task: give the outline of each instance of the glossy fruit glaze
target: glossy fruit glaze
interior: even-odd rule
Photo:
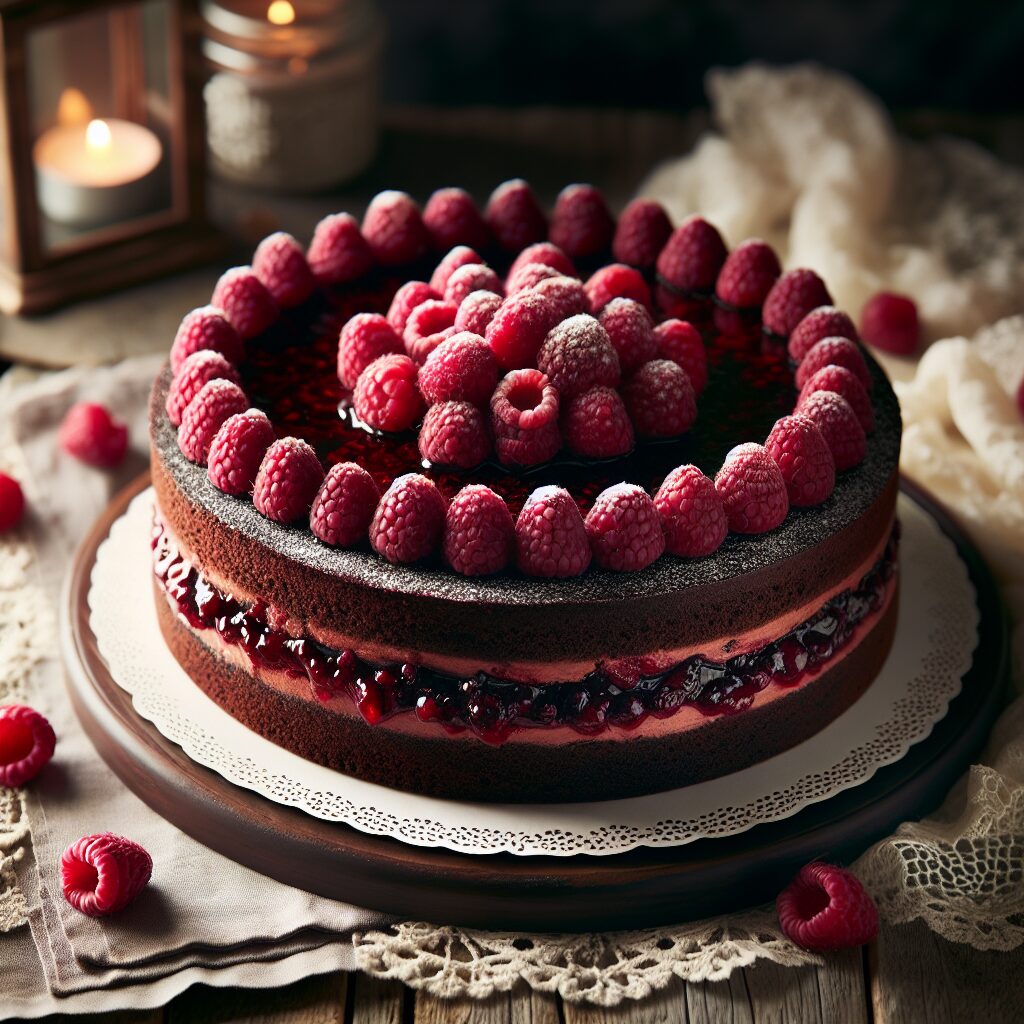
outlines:
[[[308,638],[295,638],[270,626],[264,604],[247,605],[213,587],[180,553],[159,520],[153,527],[152,541],[155,575],[182,618],[196,630],[214,630],[225,643],[243,648],[254,668],[277,670],[308,681],[314,695],[324,701],[347,694],[368,724],[375,724],[396,714],[413,713],[423,722],[439,724],[453,733],[467,729],[486,742],[499,745],[518,729],[568,726],[587,736],[610,728],[633,729],[650,716],[665,718],[687,705],[706,716],[740,713],[750,707],[757,693],[770,685],[793,685],[816,673],[850,641],[858,624],[882,607],[896,564],[898,528],[894,530],[881,558],[854,587],[839,593],[807,620],[764,648],[717,663],[695,655],[662,673],[625,679],[599,668],[579,681],[536,686],[499,679],[483,672],[467,679],[412,664],[369,664],[351,650],[336,651]]]

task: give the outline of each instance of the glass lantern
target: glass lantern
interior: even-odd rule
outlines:
[[[7,312],[34,312],[132,283],[212,256],[218,243],[205,218],[203,190],[204,135],[195,4],[189,0],[78,0],[0,0],[3,73],[2,112],[8,145],[0,154],[0,308]]]

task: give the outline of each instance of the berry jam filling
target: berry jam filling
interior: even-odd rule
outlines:
[[[815,673],[849,642],[859,624],[884,606],[888,585],[896,570],[898,526],[893,531],[882,557],[855,586],[836,595],[809,619],[758,651],[715,662],[700,656],[690,657],[666,672],[627,681],[598,668],[578,682],[533,686],[496,678],[484,673],[464,679],[410,663],[381,665],[365,662],[353,650],[335,650],[308,638],[294,638],[268,624],[265,604],[247,605],[213,587],[179,552],[161,522],[155,522],[152,537],[155,573],[183,619],[195,629],[212,629],[229,645],[242,647],[254,667],[283,671],[294,678],[307,678],[315,696],[323,702],[346,694],[371,725],[403,712],[415,713],[421,721],[436,723],[453,733],[468,729],[484,741],[498,746],[516,729],[568,726],[587,736],[610,728],[633,729],[648,717],[667,718],[686,705],[706,716],[740,713],[750,707],[757,693],[772,684],[790,686]]]

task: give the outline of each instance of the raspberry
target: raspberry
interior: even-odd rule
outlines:
[[[180,450],[191,462],[206,465],[211,444],[218,431],[229,417],[245,411],[250,406],[247,397],[239,385],[227,380],[215,379],[205,383],[183,412],[177,438]]]
[[[443,295],[451,275],[462,266],[483,264],[483,260],[474,249],[465,245],[455,245],[443,258],[438,264],[433,273],[429,282],[431,290],[439,295]]]
[[[813,309],[801,319],[790,335],[787,347],[788,354],[794,362],[800,363],[815,344],[828,337],[843,337],[855,342],[860,338],[850,316],[830,305],[825,305]]]
[[[715,487],[722,499],[730,529],[736,533],[755,534],[769,531],[782,523],[788,511],[788,501],[786,485],[778,466],[764,447],[754,443],[746,443],[737,446],[730,451],[715,478]]]
[[[410,343],[407,349],[409,355],[417,366],[422,366],[429,357],[442,343],[455,335],[458,331],[453,325],[442,330],[418,339]]]
[[[546,375],[535,369],[520,369],[509,372],[499,383],[491,399],[491,421],[497,455],[501,464],[528,466],[546,461],[556,454],[561,445],[558,423],[559,394]]]
[[[781,273],[781,266],[775,251],[761,239],[750,239],[743,242],[729,254],[718,276],[714,292],[720,301],[737,309],[750,309],[760,307]]]
[[[686,372],[677,364],[669,360],[653,360],[641,366],[623,388],[623,398],[637,434],[642,437],[657,438],[677,437],[691,428],[698,414],[693,388]]]
[[[178,329],[170,351],[170,361],[172,372],[177,375],[183,362],[193,353],[203,350],[212,350],[220,353],[230,363],[237,364],[243,357],[243,341],[221,310],[209,305],[190,311],[183,319]]]
[[[595,560],[600,567],[617,571],[635,572],[644,569],[656,560],[665,551],[665,540],[659,515],[653,501],[643,488],[633,484],[621,483],[608,488],[598,495],[585,520],[585,525]]]
[[[17,480],[0,470],[0,534],[13,529],[19,525],[23,516],[25,505],[24,494],[20,485]]]
[[[272,443],[264,455],[254,482],[253,491],[253,505],[263,516],[280,523],[291,523],[305,518],[325,476],[324,471],[312,447],[303,440],[293,437],[285,437]]]
[[[374,429],[393,432],[403,431],[413,426],[423,413],[424,404],[416,385],[417,366],[408,355],[393,354],[380,357],[368,366],[359,377],[353,396],[353,405],[359,418]]]
[[[385,317],[374,313],[360,313],[349,319],[341,330],[338,347],[337,375],[344,388],[354,389],[361,373],[372,362],[384,355],[405,352],[402,340]]]
[[[309,520],[311,532],[319,539],[330,546],[350,548],[366,541],[371,520],[381,496],[379,488],[371,475],[356,463],[347,462],[334,465],[329,470],[312,504]]]
[[[616,298],[609,302],[600,313],[599,322],[607,332],[618,354],[623,373],[628,374],[644,363],[657,357],[658,343],[654,334],[654,325],[650,314],[644,306],[632,299]]]
[[[20,786],[36,777],[42,769],[52,758],[56,743],[56,737],[48,720],[33,709],[23,705],[11,704],[0,707],[0,786],[7,787]]]
[[[671,471],[662,483],[654,498],[654,503],[661,517],[668,553],[684,557],[700,557],[715,552],[728,533],[728,521],[724,505],[714,483],[694,465],[682,465]]]
[[[672,234],[658,256],[656,267],[658,275],[667,286],[686,292],[710,292],[714,286],[719,272],[727,256],[727,249],[717,229],[701,217],[694,214],[682,223]]]
[[[63,894],[68,903],[78,911],[90,917],[100,917],[120,911],[135,900],[150,880],[153,866],[152,858],[142,846],[132,840],[109,833],[84,836],[66,849],[61,858],[60,867]]]
[[[909,297],[894,293],[880,292],[871,297],[861,310],[861,333],[865,342],[874,347],[895,355],[911,355],[918,346],[920,339],[920,328],[916,304]]]
[[[591,561],[591,550],[584,521],[574,500],[566,489],[555,486],[546,486],[533,491],[527,498],[515,524],[517,563],[520,571],[529,576],[552,578],[566,578],[580,575],[585,571]]]
[[[528,183],[521,179],[513,179],[500,184],[490,196],[484,214],[486,222],[501,248],[510,252],[518,252],[530,245],[544,239],[547,233],[547,220]]]
[[[836,470],[841,472],[863,462],[866,452],[866,439],[864,430],[850,404],[840,395],[832,391],[818,391],[808,396],[798,409],[799,413],[814,422],[823,436],[832,454]]]
[[[793,882],[776,899],[776,909],[782,931],[790,940],[806,949],[823,952],[864,945],[877,936],[879,922],[878,911],[860,882],[852,873],[836,866],[814,861],[802,868]]]
[[[481,290],[499,293],[502,289],[501,279],[491,268],[481,263],[465,265],[457,269],[448,280],[444,293],[444,301],[454,303],[457,308],[469,294]]]
[[[549,299],[534,290],[529,290],[507,298],[495,313],[486,330],[486,339],[492,350],[499,365],[506,370],[525,368],[534,365],[537,353],[548,332],[560,318],[555,306]]]
[[[399,335],[403,334],[409,318],[413,311],[426,301],[440,298],[427,283],[419,281],[409,281],[401,286],[396,292],[391,302],[387,315],[387,320]]]
[[[654,332],[660,358],[672,360],[686,371],[696,395],[700,395],[706,385],[708,377],[707,360],[704,344],[700,334],[690,322],[674,319],[669,319],[656,326]]]
[[[71,407],[65,415],[59,433],[59,445],[68,453],[84,463],[101,468],[111,468],[120,464],[127,450],[128,438],[128,426],[114,417],[104,406],[95,403],[81,402]]]
[[[656,281],[654,289],[654,301],[656,310],[666,319],[677,319],[685,321],[702,317],[706,311],[706,304],[704,299],[699,297],[685,297],[678,292]]]
[[[488,249],[491,243],[490,231],[471,196],[461,188],[448,187],[436,190],[429,198],[423,212],[423,220],[436,249],[444,251],[461,244],[478,249]]]
[[[634,442],[633,428],[621,397],[617,391],[606,386],[595,386],[570,400],[562,418],[562,431],[568,448],[577,455],[592,458],[609,458],[624,455],[632,449]]]
[[[596,316],[613,299],[619,297],[632,299],[650,309],[652,302],[650,290],[642,275],[636,269],[621,263],[613,263],[605,266],[596,271],[588,280],[584,286],[588,299],[590,311]]]
[[[431,463],[463,469],[470,469],[482,463],[492,451],[485,417],[479,408],[466,401],[446,401],[430,407],[425,415],[418,437],[418,447],[421,456]]]
[[[369,529],[370,542],[376,552],[392,563],[411,563],[425,558],[436,549],[442,537],[446,512],[445,500],[433,482],[420,474],[406,474],[395,479],[379,502]]]
[[[465,331],[484,336],[488,325],[494,314],[503,302],[502,296],[493,292],[481,290],[470,293],[461,303],[456,316],[455,325],[458,331]]]
[[[243,340],[254,338],[270,328],[278,318],[278,306],[270,292],[249,267],[238,267],[227,270],[220,278],[214,288],[211,304],[221,310]]]
[[[443,551],[445,560],[453,570],[465,576],[489,575],[501,571],[511,562],[515,549],[515,530],[512,518],[505,501],[487,486],[473,484],[466,486],[455,495],[447,509],[443,539]]]
[[[170,422],[175,426],[179,425],[184,410],[205,383],[216,378],[222,378],[240,385],[241,381],[237,370],[221,354],[212,350],[198,350],[185,360],[171,382],[165,404],[165,408]]]
[[[324,286],[336,286],[351,283],[369,272],[375,265],[374,256],[354,217],[347,213],[336,213],[323,218],[317,225],[307,253],[307,261],[316,279]]]
[[[535,263],[548,266],[566,276],[577,277],[576,269],[571,259],[556,245],[550,242],[544,241],[528,246],[522,250],[513,262],[508,271],[508,278],[512,278],[524,266]]]
[[[595,318],[585,314],[579,314],[562,321],[549,332],[537,355],[537,367],[547,376],[563,398],[571,398],[596,385],[618,386],[620,378],[619,358],[605,330]]]
[[[506,294],[512,295],[533,287],[545,280],[558,277],[564,276],[561,272],[554,268],[542,263],[530,263],[521,265],[514,273],[510,273],[506,281]]]
[[[407,353],[415,342],[453,326],[458,307],[456,303],[435,299],[429,299],[413,309],[408,318],[403,334],[403,340]]]
[[[364,215],[361,230],[376,259],[382,266],[393,267],[413,263],[423,257],[430,248],[431,240],[417,205],[407,193],[388,189],[379,193],[372,199]]]
[[[609,249],[615,229],[615,222],[600,191],[590,184],[572,184],[563,189],[557,198],[553,212],[549,232],[550,241],[561,248],[571,259],[583,259],[605,252]]]
[[[832,300],[824,283],[814,271],[807,269],[796,269],[784,273],[775,283],[764,300],[762,317],[765,330],[781,337],[788,337],[807,314],[821,306],[831,305]],[[830,334],[839,333],[830,330]]]
[[[544,280],[534,286],[533,291],[552,304],[554,312],[555,323],[575,315],[587,312],[588,304],[583,283],[574,278],[563,276]]]
[[[778,466],[785,482],[791,507],[805,507],[819,504],[826,500],[832,492],[835,482],[835,465],[832,455],[823,435],[812,420],[802,415],[796,414],[778,419],[766,439],[765,447]]]
[[[639,198],[631,201],[620,214],[612,245],[612,249],[615,259],[625,264],[642,269],[648,269],[654,267],[660,252],[672,233],[671,221],[661,204],[652,200]]]
[[[267,416],[259,409],[249,409],[245,412],[233,414],[222,424],[212,440],[207,461],[209,480],[222,492],[238,496],[250,494],[266,451],[275,440],[275,432]]]
[[[418,382],[421,393],[430,404],[448,401],[467,401],[482,408],[486,406],[498,382],[498,368],[490,348],[481,336],[464,331],[455,334],[440,344],[428,357],[419,371]]]
[[[819,391],[832,391],[842,396],[850,404],[865,432],[870,432],[874,424],[874,413],[870,398],[866,390],[854,373],[842,366],[827,365],[813,374],[803,385],[796,406],[796,411],[800,411],[802,405],[810,394]]]
[[[292,235],[279,231],[268,236],[259,244],[253,256],[252,269],[256,276],[265,286],[280,308],[290,308],[301,304],[311,295],[317,285],[302,247]]]
[[[828,365],[842,366],[855,375],[866,390],[872,387],[872,380],[864,357],[858,345],[849,339],[842,337],[829,337],[817,342],[807,353],[797,367],[795,378],[796,385],[800,388],[819,370]]]

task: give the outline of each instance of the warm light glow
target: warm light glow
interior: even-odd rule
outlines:
[[[111,129],[105,121],[97,119],[89,122],[86,131],[86,145],[89,150],[94,152],[110,150],[111,145]]]
[[[293,5],[287,0],[274,0],[269,5],[267,11],[267,19],[271,24],[281,26],[288,25],[294,22],[296,17],[295,11]]]
[[[70,87],[63,90],[59,99],[57,111],[57,123],[63,125],[86,124],[92,117],[92,109],[89,102],[81,91],[74,87]]]

